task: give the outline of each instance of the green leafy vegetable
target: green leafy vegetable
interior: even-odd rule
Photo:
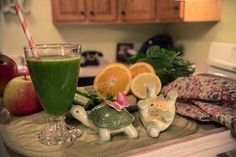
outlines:
[[[108,93],[106,96],[106,100],[114,101],[114,97],[113,97],[112,93]]]
[[[128,59],[129,63],[143,62],[147,62],[153,66],[163,85],[164,85],[174,80],[178,77],[183,76],[188,76],[194,72],[193,68],[192,67],[192,63],[186,60],[185,60],[178,55],[181,53],[170,50],[164,48],[160,48],[156,46],[153,46],[148,49],[146,54],[144,53],[138,53]]]
[[[74,98],[75,103],[77,100],[78,104],[80,101],[80,103],[84,101],[85,101],[86,97],[88,99],[85,106],[86,106],[85,108],[89,110],[90,110],[97,105],[103,102],[103,99],[102,98],[98,96],[97,92],[93,90],[86,90],[85,88],[81,87],[77,87],[76,89],[77,97]],[[78,95],[79,93],[80,97],[78,99]]]

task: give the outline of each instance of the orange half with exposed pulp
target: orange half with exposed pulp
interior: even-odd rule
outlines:
[[[97,74],[94,80],[93,86],[100,96],[105,97],[110,93],[111,94],[115,97],[118,93],[119,92],[124,92],[126,95],[130,90],[130,89],[132,77],[131,73],[126,65],[118,63],[112,63],[114,64],[110,64]]]

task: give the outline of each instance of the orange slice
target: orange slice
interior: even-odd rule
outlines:
[[[141,99],[143,99],[147,98],[147,86],[149,85],[153,85],[155,89],[155,95],[159,94],[159,93],[161,89],[161,82],[159,78],[156,74],[148,73],[142,73],[133,78],[133,79],[131,83],[131,90],[133,94],[137,97]]]
[[[126,95],[130,90],[131,83],[132,77],[131,73],[128,68],[128,67],[122,64],[118,63],[114,63],[107,66],[100,72],[96,76],[93,85],[94,89],[97,91],[100,96],[105,97],[106,97],[107,94],[110,93],[114,96],[115,96],[119,93],[117,92],[124,92]]]
[[[139,74],[141,73],[148,72],[146,73],[151,73],[155,74],[155,71],[153,67],[151,67],[153,66],[145,62],[138,62],[134,64],[129,67],[130,72],[131,70],[132,76],[133,78]]]

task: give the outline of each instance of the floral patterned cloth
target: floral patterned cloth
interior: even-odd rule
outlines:
[[[223,79],[207,76],[192,76],[190,77],[180,77],[178,78],[174,81],[167,85],[163,87],[162,92],[166,94],[167,93],[172,90],[177,90],[178,94],[178,98],[183,99],[195,99],[207,101],[218,101],[235,103],[236,101],[236,81],[229,80]]]
[[[200,108],[194,105],[191,101],[187,102],[181,101],[177,101],[176,104],[176,111],[177,113],[194,119],[205,122],[212,121],[211,116]]]
[[[194,104],[207,113],[217,122],[225,126],[235,132],[236,130],[236,115],[232,108],[229,107],[219,106],[211,103],[199,101],[194,101]]]
[[[176,90],[178,93],[178,99],[176,103],[176,112],[180,114],[203,122],[210,121],[215,121],[225,126],[230,129],[234,132],[236,132],[236,81],[220,78],[209,76],[192,76],[190,77],[179,77],[174,81],[163,87],[162,93],[165,94],[172,90]]]

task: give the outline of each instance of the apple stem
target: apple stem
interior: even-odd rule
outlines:
[[[25,76],[24,74],[24,79],[27,80],[26,74]]]

